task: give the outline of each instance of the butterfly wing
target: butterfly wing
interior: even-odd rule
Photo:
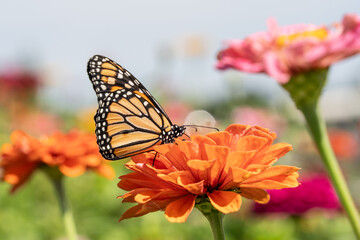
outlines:
[[[88,62],[87,70],[89,77],[92,82],[95,91],[97,95],[98,99],[99,106],[101,105],[103,100],[108,96],[110,92],[114,92],[115,90],[124,88],[132,91],[136,91],[142,96],[164,115],[165,115],[169,122],[171,122],[169,118],[166,113],[161,106],[144,86],[129,72],[124,68],[115,62],[108,58],[100,55],[94,55]]]
[[[95,116],[97,141],[101,153],[106,159],[115,160],[138,154],[150,150],[152,146],[161,143],[160,135],[165,131],[170,131],[172,124],[165,112],[160,105],[152,96],[146,88],[131,74],[125,69],[113,61],[103,56],[96,55],[89,60],[88,65],[88,74],[98,98],[99,107]]]

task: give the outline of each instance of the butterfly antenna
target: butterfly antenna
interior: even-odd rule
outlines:
[[[197,125],[184,125],[182,126],[195,128],[196,133],[197,131],[198,126],[200,128],[205,128],[215,130],[219,132],[219,129],[214,127],[205,126]]]

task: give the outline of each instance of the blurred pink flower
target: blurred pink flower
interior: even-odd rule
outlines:
[[[4,69],[0,73],[0,105],[5,107],[6,110],[16,113],[22,111],[20,110],[33,104],[38,89],[41,85],[41,80],[39,76],[33,72],[27,70],[22,67],[12,67]]]
[[[37,137],[42,135],[51,134],[60,129],[63,125],[62,121],[58,116],[40,111],[37,111],[24,109],[16,113],[16,111],[12,117],[11,128],[21,130],[28,133],[33,136]]]
[[[323,174],[303,174],[300,180],[301,185],[297,188],[274,190],[268,190],[270,197],[270,201],[266,204],[261,204],[255,203],[253,211],[258,214],[265,213],[285,213],[295,215],[303,214],[309,210],[315,208],[320,208],[330,210],[340,210],[341,206],[336,194],[327,176]]]
[[[274,78],[281,84],[287,83],[291,76],[296,74],[314,69],[320,69],[329,67],[332,63],[360,52],[360,16],[353,14],[348,14],[343,17],[342,22],[334,24],[332,28],[325,26],[319,26],[311,24],[302,24],[279,27],[274,19],[269,19],[267,23],[269,28],[268,32],[261,32],[253,34],[242,40],[233,40],[228,42],[228,47],[218,53],[218,61],[216,67],[220,69],[234,68],[242,71],[254,73],[261,72],[265,73]]]
[[[15,91],[20,90],[24,90],[33,89],[38,87],[42,84],[41,83],[40,79],[33,73],[27,70],[25,70],[21,68],[11,68],[6,70],[0,74],[0,83],[2,87],[8,90]]]
[[[184,104],[180,102],[169,102],[164,105],[165,112],[167,113],[173,123],[179,124],[183,124],[186,117],[191,111],[191,108],[185,104]]]
[[[273,114],[269,112],[265,109],[245,107],[238,107],[233,110],[232,114],[234,123],[247,124],[252,125],[256,125],[271,129],[279,135],[280,134],[285,130],[286,126],[286,121],[284,121],[284,119],[277,115]]]

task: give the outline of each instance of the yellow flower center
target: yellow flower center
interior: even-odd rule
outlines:
[[[318,40],[322,40],[326,38],[328,34],[327,30],[324,28],[319,28],[321,29],[316,29],[314,30],[301,32],[288,35],[283,35],[279,36],[276,40],[276,44],[280,47],[282,47],[294,41],[295,39],[304,38],[310,37],[320,39]]]

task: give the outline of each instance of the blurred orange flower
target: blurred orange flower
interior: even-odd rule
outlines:
[[[155,152],[146,153],[132,157],[131,161],[126,164],[127,168],[135,172],[120,176],[119,188],[130,191],[118,198],[123,198],[123,202],[135,202],[139,204],[129,209],[122,215],[121,220],[133,217],[138,217],[154,211],[165,210],[165,216],[169,222],[185,222],[195,205],[202,201],[209,201],[213,207],[224,214],[237,211],[241,208],[242,197],[248,198],[260,203],[268,203],[269,195],[264,189],[278,189],[296,187],[300,184],[297,181],[299,168],[290,166],[272,166],[278,159],[292,149],[291,145],[284,143],[272,144],[277,135],[266,129],[256,126],[234,124],[227,127],[225,131],[212,133],[202,136],[191,136],[191,141],[182,141],[177,139],[175,143],[155,146],[154,150],[158,153],[154,163]]]
[[[358,148],[359,144],[359,142],[357,138],[356,139],[356,135],[348,131],[337,129],[333,129],[329,131],[329,136],[332,147],[336,156],[341,159],[344,160],[354,160],[354,158],[358,156],[359,152]]]
[[[113,178],[115,174],[113,170],[100,155],[96,141],[95,136],[88,134],[81,133],[74,130],[66,134],[58,132],[46,137],[39,139],[35,139],[20,131],[14,131],[11,135],[11,143],[4,144],[1,149],[1,157],[0,166],[3,170],[2,180],[12,185],[11,193],[13,192],[25,183],[35,170],[46,165],[50,167],[57,167],[62,174],[67,176],[74,177],[81,175],[87,170],[92,170],[107,178]]]
[[[42,148],[38,147],[41,145],[40,141],[31,137],[20,131],[14,131],[11,135],[11,140],[12,144],[8,143],[4,144],[1,149],[1,158],[0,165],[3,170],[2,180],[8,183],[13,185],[11,191],[13,192],[24,183],[31,175],[34,170],[39,166],[40,162],[39,160],[41,155]]]

